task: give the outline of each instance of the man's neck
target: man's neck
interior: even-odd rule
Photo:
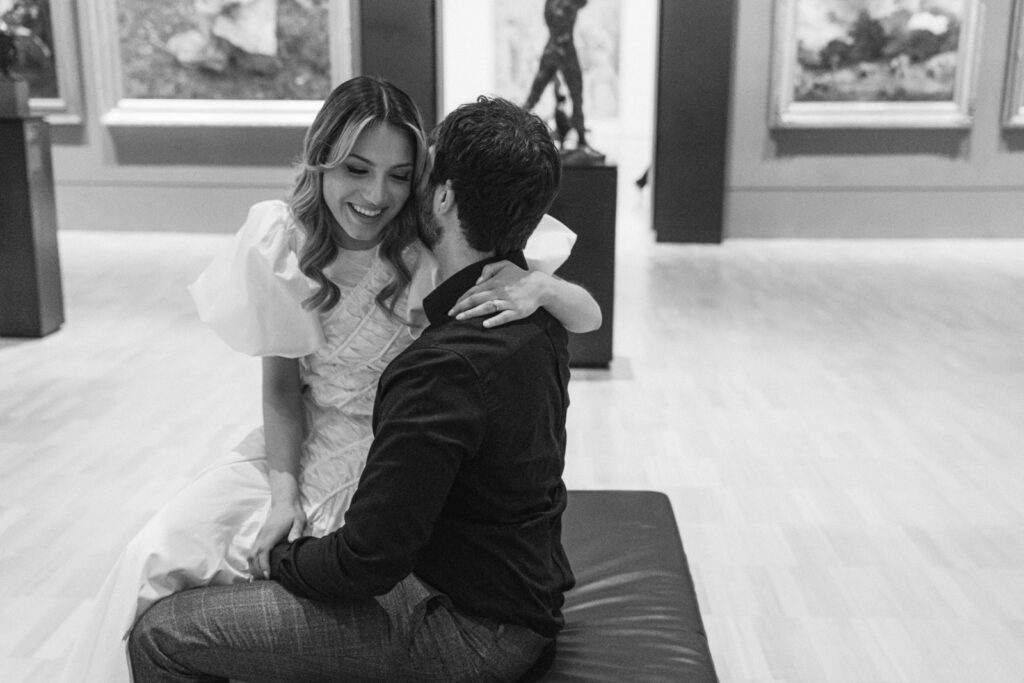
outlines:
[[[468,266],[492,256],[494,252],[481,252],[473,249],[467,245],[461,236],[452,239],[444,238],[433,248],[433,252],[439,264],[440,274],[442,281],[447,279]]]

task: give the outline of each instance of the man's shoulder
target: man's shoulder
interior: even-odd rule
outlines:
[[[483,318],[461,321],[452,321],[446,324],[429,327],[406,351],[411,362],[415,362],[415,356],[427,356],[457,364],[463,364],[479,376],[486,375],[493,368],[514,358],[518,360],[531,359],[538,361],[545,357],[557,358],[563,353],[567,354],[567,333],[562,325],[546,311],[540,309],[529,317],[496,327],[486,328],[482,325]]]

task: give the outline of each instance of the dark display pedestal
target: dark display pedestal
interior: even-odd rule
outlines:
[[[57,240],[57,228],[48,124],[39,117],[0,118],[0,336],[27,337],[42,337],[55,331],[65,322]]]
[[[614,304],[615,244],[617,180],[617,166],[564,166],[560,191],[548,213],[564,223],[579,236],[568,261],[558,271],[559,276],[583,286],[592,294],[602,309],[603,323],[599,330],[585,334],[570,334],[569,347],[571,365],[579,367],[607,367],[611,360]]]

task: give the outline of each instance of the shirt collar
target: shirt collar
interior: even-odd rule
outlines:
[[[465,291],[473,287],[486,265],[504,260],[507,260],[524,269],[528,268],[523,251],[517,251],[509,254],[491,257],[472,264],[459,271],[444,281],[424,298],[424,309],[431,325],[438,324],[451,319],[447,314]]]

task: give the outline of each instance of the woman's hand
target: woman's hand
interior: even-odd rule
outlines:
[[[248,559],[249,568],[252,576],[257,579],[270,579],[270,550],[284,538],[291,542],[302,536],[306,523],[306,515],[298,501],[282,504],[272,504],[269,514],[257,537],[253,548],[250,552]]]
[[[482,273],[475,286],[465,292],[448,314],[460,320],[487,315],[492,316],[483,321],[483,327],[494,327],[530,316],[545,303],[550,293],[549,284],[552,277],[542,272],[524,270],[509,261],[502,261],[484,266]]]

